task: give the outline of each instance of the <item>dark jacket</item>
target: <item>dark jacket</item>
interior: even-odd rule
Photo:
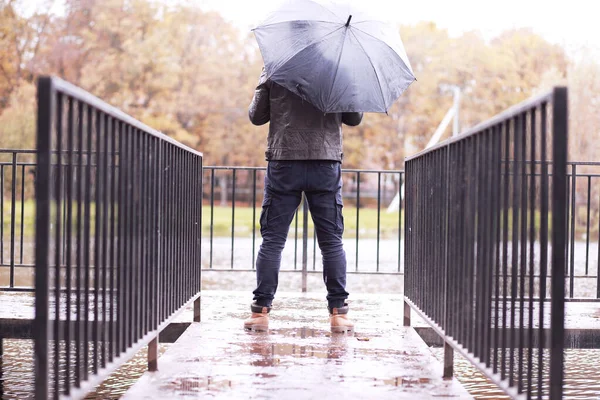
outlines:
[[[263,125],[270,121],[266,155],[266,160],[332,160],[341,162],[343,157],[342,136],[342,123],[351,126],[359,125],[363,117],[362,113],[335,113],[325,114],[309,103],[283,87],[267,79],[264,68],[249,108],[249,117],[251,122],[256,125]]]

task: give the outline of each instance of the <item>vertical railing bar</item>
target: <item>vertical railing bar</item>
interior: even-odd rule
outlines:
[[[111,188],[110,189],[111,196],[110,203],[110,255],[109,259],[110,269],[110,306],[108,323],[110,328],[108,341],[110,345],[109,352],[109,362],[113,362],[116,351],[116,346],[115,295],[116,252],[115,211],[117,184],[116,180],[117,156],[117,137],[116,132],[119,126],[118,120],[113,120],[110,131],[111,152],[110,175]]]
[[[167,211],[167,216],[165,228],[165,233],[166,237],[165,244],[165,287],[165,313],[164,317],[168,316],[171,312],[173,304],[172,298],[175,280],[172,273],[174,266],[173,254],[174,238],[176,232],[174,227],[175,209],[176,205],[174,197],[174,175],[173,170],[175,162],[174,155],[174,147],[169,143],[165,143],[165,149],[167,160],[167,173],[166,177],[167,185],[167,189],[164,195],[165,208]]]
[[[376,271],[379,272],[380,270],[380,244],[381,222],[381,172],[377,172],[378,180],[377,204],[377,236],[376,259]]]
[[[519,186],[518,164],[521,160],[520,147],[520,115],[513,119],[514,143],[514,156],[515,160],[513,168],[513,193],[512,210],[513,212],[511,242],[512,246],[511,261],[511,294],[510,299],[511,303],[510,310],[511,314],[510,333],[510,349],[509,372],[509,385],[514,387],[515,365],[514,353],[516,342],[515,314],[516,310],[515,301],[518,295],[518,289],[517,285],[518,281],[518,230],[520,221],[519,216],[520,184]]]
[[[213,252],[214,222],[214,200],[215,178],[215,169],[211,168],[211,181],[210,204],[210,245],[209,268],[212,269],[213,267]]]
[[[54,343],[54,399],[58,400],[60,393],[60,370],[59,366],[60,358],[60,341],[62,337],[59,324],[60,318],[60,297],[61,287],[60,283],[61,257],[61,232],[63,228],[61,214],[62,190],[62,161],[63,145],[62,141],[63,107],[63,98],[61,93],[57,93],[57,115],[56,128],[57,174],[54,194],[56,207],[55,234],[55,261],[54,273],[55,277],[54,298],[55,302],[54,315],[54,333],[53,337]]]
[[[23,164],[21,171],[21,197],[20,232],[20,264],[23,264],[24,252],[24,230],[25,208],[25,167]],[[0,192],[0,196],[3,196],[3,193]]]
[[[82,214],[83,182],[84,169],[83,156],[83,116],[84,104],[79,102],[78,112],[77,143],[76,147],[78,156],[77,173],[76,181],[77,185],[76,194],[77,192],[76,229],[76,236],[77,240],[76,245],[76,275],[77,299],[76,297],[77,323],[75,333],[75,353],[76,364],[74,374],[75,382],[75,386],[79,388],[82,378],[82,371],[83,365],[81,361],[82,355],[81,349],[83,342],[88,340],[84,336],[82,318],[83,314],[82,305],[82,257],[83,245],[81,236],[82,234]]]
[[[69,396],[71,387],[71,380],[73,375],[71,372],[71,326],[72,284],[72,213],[72,206],[73,198],[72,194],[73,180],[72,170],[73,166],[73,120],[74,114],[73,109],[75,100],[68,96],[67,127],[67,154],[66,177],[66,224],[65,228],[66,244],[66,296],[65,300],[66,304],[65,333],[65,381],[64,394]]]
[[[294,270],[297,270],[298,240],[298,233],[299,213],[299,208],[301,207],[298,207],[295,212],[295,228],[294,249]]]
[[[529,199],[529,236],[529,287],[528,318],[529,316],[528,337],[527,368],[527,398],[531,399],[533,388],[533,371],[534,327],[534,295],[535,288],[534,284],[535,274],[535,267],[534,263],[535,259],[534,249],[535,245],[535,223],[536,173],[536,111],[535,108],[530,111],[531,142],[530,149],[530,174]]]
[[[585,272],[586,277],[589,272],[589,258],[590,236],[590,221],[591,191],[591,176],[588,176],[587,199],[587,212],[586,235],[586,251]]]
[[[153,328],[154,330],[162,319],[162,314],[164,307],[164,290],[162,286],[164,283],[162,272],[165,268],[163,261],[164,247],[164,234],[163,230],[164,220],[164,204],[162,194],[164,190],[164,155],[163,151],[164,147],[164,142],[160,139],[155,139],[155,150],[157,158],[155,169],[155,173],[156,185],[154,195],[154,205],[156,212],[154,220],[155,226],[155,233],[154,238],[156,245],[154,249],[155,260],[154,264],[155,276],[153,295],[154,303]],[[203,185],[201,189],[202,194],[200,200],[201,206],[203,202]],[[201,166],[200,171],[201,179],[204,171]],[[200,233],[202,230],[202,220],[199,224]],[[200,210],[200,216],[202,219],[202,210]]]
[[[520,150],[522,158],[520,178],[522,187],[520,191],[521,200],[520,208],[521,212],[520,233],[520,258],[519,267],[520,275],[519,290],[520,288],[519,299],[519,340],[518,363],[518,391],[522,394],[524,387],[523,388],[524,373],[523,369],[524,355],[524,348],[525,304],[524,300],[525,296],[525,291],[527,267],[527,214],[528,210],[527,203],[527,175],[526,171],[527,165],[527,132],[526,125],[527,115],[524,113],[520,115],[520,130],[522,145]]]
[[[571,201],[571,197],[570,193],[571,187],[571,177],[568,172],[567,177],[566,193],[567,203],[567,211],[565,215],[566,220],[567,238],[570,238],[570,228],[571,224],[569,222],[571,207],[570,205]],[[568,240],[565,246],[566,246],[566,261],[565,259],[566,266],[566,270],[567,276],[571,275],[568,266],[570,250],[570,243]]]
[[[255,267],[255,261],[256,253],[255,249],[256,243],[256,194],[257,186],[256,188],[257,170],[253,168],[252,173],[253,178],[252,195],[252,268],[254,271]],[[293,265],[296,266],[296,260]],[[296,234],[297,236],[297,231]]]
[[[170,170],[172,175],[171,182],[171,191],[174,195],[173,204],[174,207],[172,216],[170,242],[170,250],[171,248],[169,265],[172,284],[170,290],[170,302],[168,314],[170,315],[176,308],[176,300],[178,295],[179,283],[179,278],[175,273],[176,269],[178,266],[178,241],[179,225],[178,212],[180,197],[179,199],[178,193],[179,186],[177,183],[177,169],[179,158],[178,147],[170,145],[171,151],[171,157],[172,161]]]
[[[510,157],[510,122],[508,119],[504,124],[503,134],[505,138],[504,143],[504,156],[505,160],[504,167],[504,184],[503,207],[503,216],[502,229],[503,235],[502,240],[503,244],[502,257],[503,285],[502,318],[502,327],[503,325],[501,352],[502,361],[501,378],[505,380],[508,372],[506,367],[507,349],[507,333],[506,331],[508,319],[508,263],[508,248],[509,226],[508,226],[510,207],[509,208],[510,188],[510,165],[508,161]]]
[[[177,194],[176,213],[175,220],[176,228],[174,237],[176,237],[175,246],[173,274],[175,278],[176,284],[174,288],[175,292],[173,297],[174,301],[171,312],[177,309],[178,304],[180,304],[184,290],[184,275],[185,271],[184,258],[184,254],[185,250],[184,241],[180,239],[180,235],[184,233],[185,222],[184,221],[185,216],[184,209],[184,193],[182,181],[181,182],[183,167],[183,153],[181,149],[176,147],[174,150],[175,155],[174,184],[175,193]],[[182,273],[176,273],[180,271],[181,269]]]
[[[454,204],[453,202],[454,196],[453,185],[451,185],[451,180],[453,176],[453,145],[447,145],[445,152],[445,168],[446,170],[444,179],[445,183],[444,194],[445,192],[445,201],[444,205],[445,211],[444,225],[445,223],[444,242],[444,258],[443,260],[445,273],[444,280],[444,292],[443,296],[444,308],[444,313],[443,322],[448,331],[448,335],[455,336],[453,309],[454,311],[454,297],[456,293],[456,289],[454,286],[454,278],[451,272],[451,265],[454,265],[452,244],[450,242],[454,236],[454,230],[456,226],[453,220],[454,213],[451,212],[451,208]]]
[[[120,123],[119,130],[119,145],[118,168],[119,193],[118,208],[118,234],[117,255],[118,281],[117,320],[116,327],[117,331],[116,344],[116,352],[121,354],[125,349],[125,336],[126,315],[127,311],[126,304],[126,275],[125,266],[127,262],[127,247],[126,238],[127,220],[128,214],[126,206],[127,193],[126,178],[125,174],[127,169],[126,163],[128,159],[127,148],[127,127],[125,123]]]
[[[63,254],[62,264],[64,265],[66,262],[65,258],[67,254],[66,249],[66,243],[67,239],[66,235],[63,235],[62,240],[62,256]],[[67,222],[66,220],[67,216],[67,201],[63,202],[63,212],[62,214],[63,220],[62,222],[63,226],[66,226]],[[66,198],[66,182],[63,182],[61,189],[63,192],[63,198]],[[59,168],[66,170],[67,165],[60,165]]]
[[[356,196],[356,236],[355,240],[356,244],[355,253],[355,271],[358,272],[359,254],[359,239],[360,235],[359,231],[360,219],[359,217],[360,213],[360,172],[356,172],[357,177]],[[599,268],[600,271],[600,265]]]
[[[541,156],[540,201],[540,281],[539,308],[539,322],[538,339],[539,343],[538,358],[538,377],[537,388],[538,394],[537,398],[540,400],[544,397],[542,391],[543,385],[544,363],[544,351],[546,346],[545,339],[545,326],[544,319],[547,277],[548,233],[548,204],[549,188],[548,173],[547,148],[547,121],[546,123],[547,112],[546,103],[542,103],[540,113]]]
[[[16,210],[16,191],[17,183],[16,185],[17,167],[17,152],[12,152],[12,158],[11,183],[12,181],[11,190],[11,208],[10,231],[11,231],[10,238],[10,264],[9,285],[10,289],[15,287],[15,240]],[[1,195],[3,196],[3,192]]]
[[[483,223],[484,220],[482,211],[484,200],[484,191],[482,179],[483,169],[482,165],[484,162],[483,158],[484,134],[474,135],[475,149],[474,153],[475,161],[475,167],[473,171],[475,183],[475,199],[476,203],[473,208],[474,218],[475,257],[475,263],[473,273],[475,290],[473,303],[475,307],[473,326],[474,337],[472,351],[475,356],[483,360],[482,352],[483,348],[483,326],[485,323],[483,313],[483,267],[483,262],[482,258],[484,254],[483,236],[484,232]]]
[[[151,199],[152,220],[151,227],[151,244],[152,254],[150,266],[151,270],[150,309],[150,329],[155,330],[158,326],[160,317],[159,315],[160,297],[161,293],[159,280],[161,264],[160,260],[161,242],[160,220],[162,213],[160,205],[161,182],[160,178],[161,168],[160,145],[160,139],[156,138],[151,138],[151,145],[153,157],[153,161],[150,166],[152,172]],[[204,186],[200,185],[200,192],[197,199],[201,205],[203,200],[202,193]],[[202,224],[199,223],[197,229],[202,229]],[[201,179],[203,171],[201,168],[199,172]],[[201,268],[200,262],[197,268]]]
[[[134,202],[135,190],[135,170],[135,153],[134,128],[128,124],[126,133],[127,161],[127,165],[125,169],[127,175],[125,187],[126,189],[126,198],[127,220],[125,227],[126,231],[125,234],[126,244],[125,275],[124,279],[125,285],[125,306],[126,310],[124,332],[125,337],[124,350],[130,347],[133,343],[134,321],[134,298],[133,277],[135,265],[134,252],[135,235],[134,230],[136,226],[135,219],[135,206]]]
[[[231,236],[231,269],[235,268],[234,267],[234,255],[235,247],[234,243],[235,237],[235,211],[236,179],[236,168],[233,168],[232,175],[232,213]]]
[[[178,232],[177,227],[177,210],[178,205],[177,190],[177,181],[176,183],[177,172],[175,169],[177,165],[177,147],[168,144],[170,162],[169,166],[170,180],[170,188],[169,192],[172,193],[171,205],[169,227],[169,234],[168,245],[169,251],[167,264],[169,269],[168,272],[169,281],[168,316],[172,313],[175,307],[175,300],[178,280],[176,275],[174,274],[177,263],[177,236]]]
[[[109,144],[109,117],[105,113],[103,121],[102,134],[104,142],[103,147],[104,152],[102,153],[103,163],[102,163],[104,171],[102,175],[102,181],[101,185],[103,193],[102,208],[102,280],[101,284],[102,288],[102,300],[101,341],[102,345],[101,360],[100,364],[102,368],[106,367],[108,330],[107,311],[107,285],[108,281],[107,277],[108,269],[108,236],[109,186],[108,178],[110,166],[108,162]]]
[[[97,375],[99,368],[99,352],[100,332],[99,325],[100,311],[99,313],[100,301],[99,297],[100,289],[100,276],[102,261],[101,259],[102,217],[103,206],[101,194],[101,183],[103,178],[102,151],[102,138],[104,113],[98,111],[96,114],[96,172],[95,186],[95,222],[94,245],[94,318],[92,331],[93,339],[93,373]]]
[[[495,236],[493,241],[494,251],[494,295],[495,299],[494,304],[494,320],[493,324],[494,330],[492,350],[493,348],[493,373],[498,374],[500,341],[499,315],[500,309],[500,277],[501,261],[500,257],[501,227],[501,218],[503,206],[502,201],[502,193],[504,185],[504,178],[502,172],[502,129],[501,125],[496,125],[493,129],[493,144],[494,148],[493,152],[494,156],[493,166],[494,174],[494,182],[498,183],[493,185],[494,189],[492,195],[494,203],[493,227]]]
[[[470,167],[471,174],[469,177],[469,194],[470,196],[468,214],[468,239],[467,244],[468,258],[467,262],[468,270],[467,281],[468,295],[467,299],[468,303],[467,314],[467,338],[466,342],[471,349],[475,347],[476,338],[474,334],[475,320],[475,311],[473,308],[473,302],[475,294],[475,284],[476,262],[474,251],[476,243],[476,218],[477,196],[478,184],[476,176],[472,171],[477,171],[477,137],[472,137],[469,139],[470,149]]]
[[[496,325],[492,325],[492,296],[494,284],[494,253],[496,237],[495,216],[497,212],[497,194],[496,189],[499,181],[495,175],[495,162],[497,155],[495,147],[495,132],[494,127],[488,128],[486,146],[489,156],[487,160],[487,174],[488,178],[487,201],[488,210],[486,216],[487,224],[486,233],[486,238],[487,256],[485,260],[486,264],[484,267],[486,287],[485,304],[486,337],[484,343],[485,364],[490,369],[492,360],[492,355],[491,350],[493,345],[492,336],[492,329],[496,329]]]
[[[88,107],[87,117],[86,148],[87,152],[86,161],[87,159],[85,174],[84,213],[84,252],[83,256],[84,282],[84,328],[84,342],[83,355],[84,359],[83,366],[83,380],[87,380],[89,375],[90,331],[89,333],[90,311],[90,289],[91,267],[91,253],[90,244],[91,240],[90,236],[91,232],[91,192],[92,180],[93,148],[92,143],[93,134],[94,108]]]
[[[572,164],[572,179],[571,202],[571,218],[570,222],[571,226],[570,233],[570,274],[569,272],[570,279],[569,283],[570,287],[570,298],[574,298],[574,277],[575,273],[574,269],[575,261],[575,236],[576,224],[575,224],[577,217],[576,213],[577,211],[576,203],[577,181],[576,164]]]
[[[146,244],[147,232],[147,220],[146,216],[147,208],[147,166],[148,160],[147,135],[142,131],[138,131],[137,138],[139,159],[138,160],[139,164],[137,181],[139,189],[139,196],[138,217],[139,215],[138,230],[138,281],[136,286],[138,287],[138,307],[137,330],[136,341],[143,336],[147,329],[146,324],[147,303],[146,299],[147,293],[146,268],[147,268],[146,258],[147,248]]]
[[[154,155],[154,137],[144,134],[144,151],[146,154],[146,162],[144,166],[144,173],[146,184],[144,194],[145,202],[143,219],[145,220],[144,241],[144,260],[143,264],[144,276],[144,299],[145,305],[143,309],[144,313],[143,324],[143,334],[154,330],[153,309],[153,298],[156,294],[153,287],[154,283],[154,266],[151,255],[155,246],[153,241],[154,237],[154,215],[155,211],[153,207],[154,198],[153,189],[156,185],[153,166],[156,162]],[[189,171],[190,175],[197,171]],[[197,198],[194,193],[193,200]]]

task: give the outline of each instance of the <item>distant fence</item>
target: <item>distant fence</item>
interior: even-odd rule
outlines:
[[[404,183],[404,172],[389,170],[361,170],[343,169],[343,189],[346,229],[344,235],[350,273],[402,274],[404,270],[404,255],[402,249],[404,245],[404,202],[400,202],[400,208],[393,213],[387,213],[387,207]],[[207,270],[233,269],[238,270],[253,270],[257,250],[261,240],[258,230],[258,218],[260,214],[264,180],[265,167],[224,167],[204,166],[203,171],[203,198],[204,206],[203,233],[204,241],[202,267]],[[2,150],[0,152],[0,187],[2,192],[0,212],[0,290],[33,291],[34,251],[33,240],[35,216],[34,190],[35,166],[35,150]],[[567,206],[568,220],[567,271],[567,298],[600,298],[599,266],[600,252],[600,162],[568,162]],[[284,251],[282,270],[302,272],[303,266],[303,252],[306,245],[306,269],[308,273],[321,271],[320,255],[311,221],[307,219],[307,244],[303,240],[304,221],[301,207],[292,225],[288,246]]]
[[[158,334],[178,312],[191,302],[195,303],[195,319],[199,319],[199,295],[201,284],[201,222],[202,154],[185,147],[76,87],[56,78],[40,78],[38,86],[38,134],[35,199],[36,205],[35,230],[35,317],[33,333],[35,342],[35,392],[38,399],[67,397],[82,398],[107,376],[144,346],[149,345],[149,368],[155,368]]]
[[[406,267],[405,282],[406,324],[410,324],[410,310],[417,311],[444,339],[446,344],[445,375],[452,375],[452,348],[459,352],[513,398],[562,399],[563,387],[564,313],[566,253],[568,241],[567,128],[567,89],[558,87],[551,92],[527,101],[472,129],[458,137],[408,159],[406,163]],[[575,214],[571,219],[571,234],[574,224]]]
[[[401,201],[398,209],[388,214],[387,207],[400,192],[404,180],[404,172],[397,170],[374,170],[342,169],[345,228],[344,237],[347,252],[349,273],[362,273],[399,274],[402,270],[403,207]],[[258,224],[264,188],[265,167],[234,167],[206,166],[204,170],[204,200],[205,204],[204,233],[206,244],[204,248],[203,267],[208,270],[253,270],[260,240]],[[304,201],[297,211],[291,227],[291,233],[284,254],[283,271],[312,272],[322,271],[317,241],[312,222],[303,212],[309,208]],[[215,259],[217,253],[220,257]]]

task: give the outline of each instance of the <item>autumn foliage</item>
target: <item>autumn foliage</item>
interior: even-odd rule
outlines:
[[[260,54],[251,32],[242,32],[219,15],[197,7],[165,1],[137,0],[66,0],[63,13],[50,13],[42,1],[33,11],[26,0],[0,1],[0,147],[34,148],[35,110],[35,78],[44,73],[64,78],[170,136],[204,152],[207,165],[263,165],[267,127],[254,127],[248,122],[247,109],[262,66]],[[600,89],[600,66],[592,61],[571,60],[563,48],[549,43],[528,29],[507,31],[490,42],[474,31],[455,37],[430,22],[399,28],[418,80],[392,108],[388,115],[369,114],[358,128],[345,128],[345,166],[364,168],[402,168],[404,156],[423,148],[452,103],[452,94],[444,90],[445,85],[457,85],[462,89],[461,128],[469,127],[536,93],[557,83],[572,85],[571,99],[584,114],[571,115],[575,147],[580,141],[588,155],[579,153],[578,159],[591,159],[598,150],[599,114],[594,106]]]

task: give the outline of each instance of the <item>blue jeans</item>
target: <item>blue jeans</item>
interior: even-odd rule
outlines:
[[[343,247],[342,238],[344,227],[342,212],[343,205],[341,191],[341,162],[308,160],[306,161],[269,161],[267,169],[263,204],[260,219],[261,234],[263,239],[256,261],[257,287],[253,292],[256,305],[270,307],[277,289],[281,258],[291,223],[302,198],[302,191],[306,195],[323,259],[323,279],[327,289],[328,305],[330,309],[343,307],[349,293],[345,291],[346,281],[346,255]]]

